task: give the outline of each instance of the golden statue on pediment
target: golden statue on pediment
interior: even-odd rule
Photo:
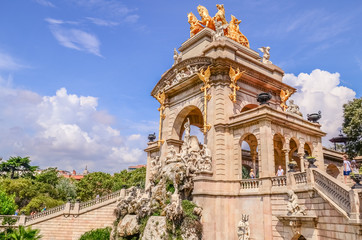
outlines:
[[[198,20],[195,15],[191,12],[188,15],[188,21],[190,24],[190,37],[194,36],[204,28],[208,28],[216,31],[215,25],[221,25],[225,36],[249,48],[250,48],[249,42],[247,38],[241,33],[239,26],[242,20],[238,20],[235,16],[231,15],[231,20],[229,24],[225,17],[225,10],[223,4],[217,4],[216,6],[218,10],[214,17],[211,17],[206,7],[199,5],[197,8],[199,14],[201,18],[201,21]],[[219,39],[218,37],[214,39]]]

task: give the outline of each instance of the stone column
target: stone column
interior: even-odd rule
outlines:
[[[298,157],[300,160],[300,168],[301,172],[304,172],[305,170],[304,154],[305,153],[302,153],[298,152]]]
[[[288,164],[289,166],[289,151],[290,151],[289,147],[287,148],[283,148],[282,151],[284,152],[285,158],[285,167],[286,165],[285,173],[287,173],[289,169]]]
[[[252,156],[252,164],[255,175],[257,171],[256,170],[256,164],[257,152],[255,151],[253,151]]]
[[[260,144],[259,143],[260,148],[258,148],[260,158],[259,159],[259,177],[266,177],[273,176],[275,175],[274,170],[275,169],[274,164],[274,155],[273,142],[271,126],[271,122],[265,120],[260,122],[260,133],[258,137]]]

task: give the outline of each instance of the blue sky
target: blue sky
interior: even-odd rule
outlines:
[[[239,28],[249,40],[251,48],[255,50],[262,46],[271,46],[271,61],[282,68],[286,73],[285,81],[300,90],[293,97],[305,114],[321,109],[324,116],[322,123],[325,131],[331,136],[336,134],[341,123],[342,104],[354,97],[362,97],[362,50],[360,46],[362,39],[362,1],[197,1],[153,1],[143,0],[127,1],[105,0],[31,0],[25,1],[5,0],[0,2],[0,133],[0,156],[6,159],[12,155],[30,156],[34,163],[42,167],[53,166],[69,170],[81,170],[86,164],[91,171],[101,170],[113,172],[128,166],[145,162],[146,135],[151,132],[157,132],[158,122],[158,103],[150,96],[150,92],[161,76],[173,63],[173,48],[178,47],[189,38],[189,27],[186,14],[191,11],[197,16],[197,4],[205,5],[213,16],[216,12],[215,4],[224,3],[228,20],[231,14],[242,20]]]

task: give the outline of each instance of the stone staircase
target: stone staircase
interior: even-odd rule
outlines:
[[[97,198],[84,202],[77,202],[73,203],[67,202],[67,203],[38,213],[30,216],[23,215],[17,216],[0,215],[0,228],[3,227],[2,222],[4,218],[11,218],[16,220],[15,226],[23,225],[24,226],[30,226],[38,223],[44,221],[61,216],[68,217],[70,216],[75,217],[85,213],[108,205],[116,202],[119,197],[121,196],[122,192],[125,192],[125,188],[121,190],[117,191],[101,197]]]

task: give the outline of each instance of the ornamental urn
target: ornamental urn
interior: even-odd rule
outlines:
[[[317,113],[307,114],[307,120],[314,123],[319,123],[318,121],[321,117],[321,111],[320,111]]]
[[[269,105],[268,101],[272,98],[272,95],[269,93],[264,93],[266,92],[262,93],[261,93],[257,95],[257,101],[261,104],[259,105],[267,104]]]

